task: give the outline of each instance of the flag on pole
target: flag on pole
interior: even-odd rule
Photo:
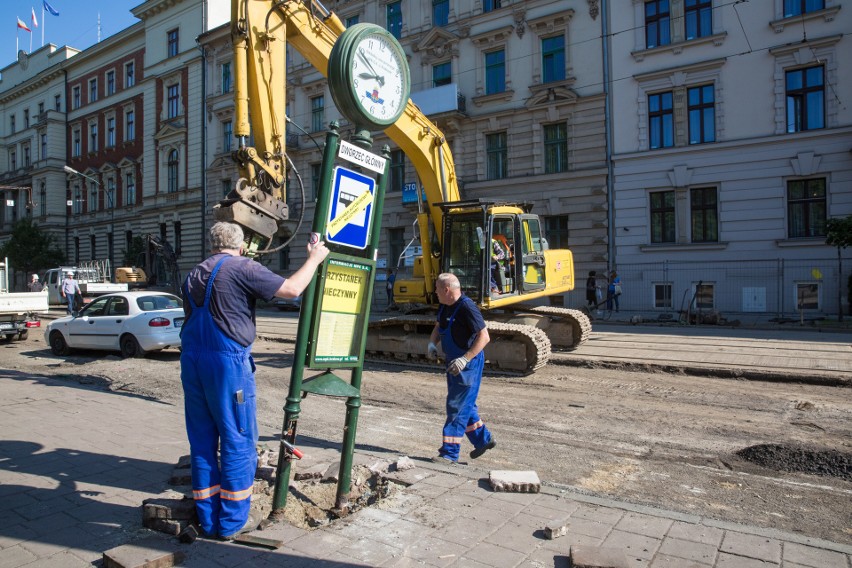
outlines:
[[[33,32],[32,31],[18,16],[17,21],[17,27],[21,29],[23,29],[29,32]]]
[[[38,27],[38,23],[34,9],[34,8],[31,7],[31,16],[33,27],[37,28]]]
[[[59,11],[58,11],[51,6],[47,1],[48,0],[43,0],[43,8],[48,11],[51,15],[55,16],[59,16]]]

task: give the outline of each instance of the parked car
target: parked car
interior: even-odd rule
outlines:
[[[300,295],[295,298],[290,299],[288,298],[281,298],[277,297],[272,300],[271,305],[278,308],[281,311],[300,311],[301,307],[301,303],[302,299]]]
[[[144,357],[147,353],[181,345],[180,330],[185,318],[181,298],[168,293],[148,291],[131,291],[105,295],[93,300],[74,316],[67,316],[50,322],[45,331],[45,339],[54,355],[66,355],[73,349],[91,349],[120,351],[123,358]]]

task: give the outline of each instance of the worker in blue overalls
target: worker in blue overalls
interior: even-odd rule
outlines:
[[[474,460],[496,446],[496,440],[480,418],[476,401],[479,392],[484,364],[483,350],[491,339],[480,311],[473,301],[462,293],[458,278],[449,272],[438,275],[436,283],[436,292],[441,305],[436,324],[431,334],[428,352],[430,358],[438,358],[437,342],[440,338],[441,346],[446,357],[448,391],[446,405],[447,418],[443,430],[443,442],[435,461],[441,463],[458,463],[462,439],[466,435],[475,448],[469,455]]]
[[[254,363],[250,353],[255,337],[255,303],[258,298],[269,301],[274,297],[293,298],[299,296],[311,281],[319,266],[329,253],[322,241],[308,245],[308,258],[302,267],[286,280],[255,261],[242,256],[244,236],[242,229],[236,224],[219,222],[210,229],[211,248],[215,253],[189,272],[182,289],[186,317],[182,328],[181,379],[184,391],[186,426],[191,452],[193,494],[201,528],[207,536],[230,539],[243,532],[255,529],[262,519],[254,511],[250,516],[250,503],[257,461],[256,447],[257,437]]]

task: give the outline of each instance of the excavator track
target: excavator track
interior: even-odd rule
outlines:
[[[532,313],[546,317],[546,322],[543,318],[536,326],[544,330],[550,340],[554,350],[572,351],[578,348],[589,339],[592,329],[591,322],[587,315],[580,310],[548,306],[527,306],[521,305],[516,308],[510,307],[506,310],[518,313]]]
[[[423,315],[408,315],[370,322],[366,348],[366,358],[371,361],[410,366],[440,369],[444,363],[430,361],[426,356],[426,347],[435,324],[435,316]],[[534,326],[485,319],[491,340],[485,350],[485,368],[491,374],[528,375],[547,364],[551,353],[551,343],[544,331]]]

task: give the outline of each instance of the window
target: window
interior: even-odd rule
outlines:
[[[507,177],[507,158],[508,154],[507,143],[507,134],[505,131],[486,135],[487,173],[486,171],[487,179],[503,179]]]
[[[820,286],[818,282],[797,282],[795,286],[796,296],[796,304],[797,310],[816,310],[820,309]]]
[[[564,35],[542,39],[542,80],[544,83],[564,80],[566,76],[565,73],[565,39]]]
[[[168,153],[167,172],[167,189],[168,193],[175,193],[178,189],[178,171],[179,159],[177,150],[173,149]]]
[[[223,124],[223,152],[230,152],[232,148],[233,132],[232,121],[224,121]]]
[[[107,179],[107,188],[105,208],[109,209],[113,209],[115,206],[115,195],[116,187],[115,180],[112,176]]]
[[[132,230],[126,230],[125,233],[125,256],[127,256],[128,251],[130,251],[133,241],[133,234]],[[135,263],[135,259],[131,261]]]
[[[444,85],[450,84],[452,79],[451,76],[451,62],[447,62],[433,65],[432,70],[433,87],[438,87]]]
[[[47,136],[45,132],[41,132],[40,135],[40,159],[47,159]]]
[[[90,235],[90,257],[92,261],[96,259],[96,235]],[[99,315],[96,308],[91,315]],[[100,305],[102,308],[105,303]],[[99,300],[95,300],[96,304]],[[93,306],[93,307],[97,308],[97,305]]]
[[[29,144],[22,145],[23,159],[23,167],[29,167],[31,164],[31,153]]]
[[[135,177],[133,172],[127,172],[125,176],[125,188],[124,205],[135,205],[136,201],[136,194]]]
[[[78,158],[81,154],[81,129],[77,128],[73,130],[72,155],[73,156]]]
[[[316,97],[311,98],[311,127],[313,132],[321,132],[324,128],[324,96],[321,95]]]
[[[181,221],[175,221],[173,226],[174,232],[174,250],[176,256],[181,254]]]
[[[89,211],[93,212],[98,210],[98,186],[95,182],[90,182],[90,194]]]
[[[97,78],[89,79],[89,103],[97,101],[98,97],[98,83]]]
[[[40,186],[39,198],[40,216],[43,217],[47,215],[47,200],[46,183],[43,181],[41,181]]]
[[[689,40],[712,35],[712,0],[685,0],[685,38]]]
[[[345,25],[347,28],[359,23],[359,16],[360,15],[356,14],[354,15],[346,18],[345,21]],[[288,264],[289,266],[289,262],[288,260]],[[282,265],[282,269],[284,268]]]
[[[132,61],[125,64],[124,68],[125,72],[125,87],[127,88],[131,87],[135,85],[135,62]]]
[[[784,18],[800,15],[806,13],[824,9],[825,5],[824,0],[784,0]]]
[[[449,10],[449,0],[432,0],[432,17],[434,26],[445,26],[448,24]]]
[[[166,241],[167,241],[167,228],[166,223],[160,223],[159,226],[159,231],[161,240]]]
[[[505,92],[505,52],[502,50],[485,54],[485,75],[486,79],[485,94],[490,94]]]
[[[24,109],[23,111],[24,127],[26,129],[30,127],[30,116],[29,109]]]
[[[675,222],[675,191],[664,191],[662,192],[655,192],[650,194],[651,228],[651,243],[668,243],[675,242],[676,227]]]
[[[405,234],[405,228],[388,228],[388,267],[397,267],[399,259],[405,248],[407,241]]]
[[[673,99],[672,92],[666,92],[662,93],[648,95],[650,148],[653,149],[665,147],[670,147],[674,145],[674,130]]]
[[[54,107],[56,111],[61,112],[61,95],[57,94],[54,98]]]
[[[710,283],[698,283],[695,287],[694,307],[698,309],[714,309],[714,284]]]
[[[279,250],[279,270],[285,270],[289,269],[290,265],[290,249],[289,245]],[[278,243],[283,245],[283,240]]]
[[[17,165],[16,152],[13,150],[9,152],[9,156],[10,168],[13,171],[17,169]]]
[[[568,227],[569,215],[544,216],[544,229],[546,238],[550,248],[561,249],[569,249],[569,232]]]
[[[788,238],[794,238],[821,237],[826,235],[826,187],[824,178],[788,181],[787,188],[788,228]]]
[[[501,0],[483,0],[482,5],[482,9],[483,13],[488,12],[501,8]]]
[[[226,93],[230,92],[232,87],[231,70],[231,66],[230,62],[221,64],[222,82],[222,93]]]
[[[788,133],[824,128],[825,124],[824,83],[824,68],[820,66],[786,71],[786,93],[787,129]]]
[[[79,264],[80,260],[80,238],[78,237],[74,237],[74,254],[75,264]]]
[[[670,27],[669,0],[651,0],[645,2],[645,23],[646,49],[671,44]]]
[[[390,167],[390,182],[388,190],[390,192],[401,192],[403,188],[405,180],[405,156],[403,150],[393,150],[390,156],[391,160]]]
[[[135,138],[135,114],[134,110],[129,110],[125,112],[125,135],[124,137],[125,141],[134,140]]]
[[[72,88],[72,108],[76,109],[81,106],[81,88],[78,84]]]
[[[703,242],[718,242],[718,217],[717,194],[716,188],[710,188],[695,188],[690,190],[691,224],[692,238],[692,242],[696,243]]]
[[[76,216],[82,214],[83,197],[80,186],[77,184],[75,184],[73,194],[73,212]],[[79,258],[79,252],[77,256]]]
[[[90,133],[90,143],[88,148],[89,152],[96,152],[98,149],[98,139],[97,124],[95,123],[89,125]]]
[[[567,123],[559,123],[561,124],[544,125],[545,173],[556,173],[568,171],[567,128]]]
[[[687,89],[688,109],[689,139],[690,144],[706,143],[715,141],[715,118],[714,85],[707,85]]]
[[[45,110],[45,106],[44,102],[39,102],[38,105],[38,113],[39,115],[43,114]]]
[[[179,33],[178,29],[174,29],[167,32],[167,57],[173,57],[178,55],[179,47]]]
[[[670,309],[673,307],[672,302],[672,283],[667,282],[665,283],[653,283],[654,293],[654,307],[661,309]]]
[[[320,191],[321,165],[320,163],[311,164],[311,179],[312,183],[311,187],[312,191],[311,199],[315,201],[317,198]]]
[[[16,119],[14,114],[10,116],[10,134],[14,134],[16,130]]]
[[[231,190],[231,183],[229,179],[222,179],[220,183],[223,196],[223,197],[227,197]],[[289,191],[288,194],[289,196]]]
[[[115,147],[115,117],[111,117],[107,119],[107,134],[106,147]]]
[[[106,97],[115,93],[115,71],[108,71],[106,74]]]
[[[180,115],[180,106],[179,95],[180,85],[177,84],[167,86],[167,118],[174,118]]]
[[[397,39],[401,39],[402,31],[402,20],[401,1],[389,3],[386,7],[387,30]]]

